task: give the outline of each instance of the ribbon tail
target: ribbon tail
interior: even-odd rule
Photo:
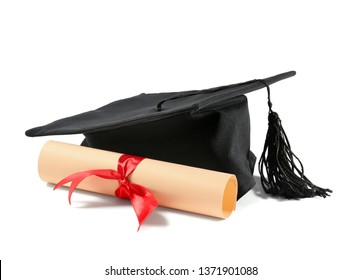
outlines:
[[[146,189],[138,185],[134,184],[132,184],[132,188],[129,189],[133,190],[138,189],[135,191],[131,191],[130,194],[130,200],[131,202],[138,219],[139,225],[137,232],[138,231],[143,223],[146,219],[153,211],[158,205],[158,203],[153,194]]]
[[[68,199],[70,206],[71,204],[71,198],[72,194],[78,185],[84,178],[82,177],[75,178],[74,176],[68,176],[59,182],[54,186],[53,190],[55,190],[64,185],[70,182],[71,182],[71,184],[69,188],[68,195]]]
[[[80,178],[82,179],[78,179],[73,181],[72,182],[69,188],[68,197],[69,204],[71,205],[71,197],[74,191],[78,185],[84,178]]]
[[[68,183],[72,180],[68,178],[71,176],[67,177],[58,182],[54,187],[53,190],[55,190]]]
[[[63,179],[55,185],[54,190],[70,182],[71,182],[71,184],[69,188],[68,197],[69,204],[71,204],[71,197],[74,191],[77,187],[81,181],[82,181],[86,178],[93,175],[96,176],[107,179],[117,179],[116,171],[108,169],[103,169],[105,170],[91,170],[80,172],[75,173]]]

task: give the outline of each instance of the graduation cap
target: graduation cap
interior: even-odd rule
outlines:
[[[238,180],[238,199],[254,186],[255,182],[253,175],[256,157],[250,150],[250,123],[247,99],[245,94],[266,87],[268,92],[269,124],[264,149],[259,162],[259,168],[262,186],[267,193],[292,198],[301,198],[317,196],[327,197],[332,190],[321,188],[313,184],[304,174],[303,166],[297,156],[291,151],[289,142],[277,113],[272,110],[272,104],[270,100],[270,85],[281,80],[294,76],[297,72],[291,71],[271,77],[201,90],[147,94],[143,93],[139,95],[113,102],[98,109],[58,120],[43,126],[35,127],[25,132],[27,136],[36,136],[77,134],[82,133],[85,137],[82,145],[100,149],[123,153],[213,170],[235,174]]]

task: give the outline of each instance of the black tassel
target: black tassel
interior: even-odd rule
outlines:
[[[288,138],[282,126],[281,121],[277,113],[272,110],[272,104],[270,100],[270,90],[268,85],[265,81],[261,80],[268,90],[268,99],[269,113],[268,118],[269,124],[263,152],[259,162],[259,170],[261,177],[261,183],[266,193],[291,199],[305,198],[317,196],[326,197],[333,191],[321,188],[313,184],[304,174],[304,170],[303,165],[297,156],[292,152]]]

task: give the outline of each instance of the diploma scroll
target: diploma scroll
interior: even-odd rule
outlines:
[[[155,197],[159,205],[172,208],[220,218],[228,218],[235,208],[237,195],[237,181],[235,176],[231,174],[176,164],[145,158],[138,165],[129,178],[130,182],[143,186],[151,192]],[[101,169],[117,169],[118,160],[122,154],[91,148],[53,141],[49,141],[43,147],[40,154],[38,164],[39,177],[44,181],[55,184],[71,174],[88,170]],[[104,179],[94,176],[90,176],[82,181],[77,188],[93,192],[110,195],[114,196],[118,185],[117,181]]]

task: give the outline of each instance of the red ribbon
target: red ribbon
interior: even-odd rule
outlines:
[[[75,173],[63,179],[55,185],[54,190],[67,183],[71,182],[69,189],[68,200],[71,205],[71,197],[73,192],[81,181],[90,176],[96,176],[107,179],[117,180],[119,185],[115,192],[116,197],[130,199],[132,205],[139,221],[139,229],[143,222],[152,212],[158,205],[157,201],[151,192],[142,186],[130,182],[128,178],[144,158],[140,157],[123,154],[118,161],[118,166],[117,170],[107,169],[89,170]]]

